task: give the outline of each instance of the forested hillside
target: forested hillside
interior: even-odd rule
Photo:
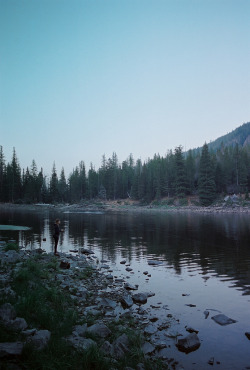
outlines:
[[[215,140],[215,141],[208,143],[209,150],[212,151],[216,151],[222,147],[222,146],[226,147],[227,146],[235,146],[237,143],[240,147],[244,147],[250,144],[250,122],[249,122],[247,123],[246,123],[234,130],[232,132],[222,136]],[[194,152],[198,152],[197,151],[201,152],[202,148],[201,146],[200,148],[194,149]]]
[[[153,158],[143,162],[139,159],[135,160],[132,154],[120,164],[115,152],[110,159],[103,155],[101,167],[97,170],[91,165],[87,172],[83,160],[75,167],[66,179],[63,167],[58,176],[55,163],[49,179],[45,178],[42,168],[39,172],[34,159],[30,167],[22,170],[14,148],[11,162],[6,164],[3,147],[0,145],[0,202],[37,203],[78,202],[84,199],[122,199],[131,198],[146,203],[166,197],[176,197],[184,199],[190,195],[199,195],[200,203],[205,206],[211,204],[220,194],[243,193],[248,197],[250,186],[250,123],[246,123],[230,133],[200,148],[184,153],[182,146],[176,147],[174,151],[170,150],[163,158],[156,154]]]

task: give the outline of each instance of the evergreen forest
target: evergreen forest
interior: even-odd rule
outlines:
[[[205,143],[202,147],[184,152],[181,145],[176,147],[174,151],[169,150],[164,157],[155,154],[153,158],[143,162],[139,159],[135,160],[132,154],[120,164],[117,156],[114,152],[111,158],[102,157],[102,165],[97,171],[92,164],[87,172],[83,159],[72,171],[66,179],[64,168],[58,173],[54,162],[50,177],[44,176],[43,169],[38,170],[34,159],[30,167],[22,170],[14,147],[11,162],[6,163],[3,146],[0,146],[0,202],[23,203],[75,203],[85,200],[101,199],[106,200],[114,200],[131,198],[139,201],[143,204],[147,204],[153,201],[160,201],[163,197],[185,199],[189,196],[197,195],[201,205],[206,206],[210,205],[220,196],[226,194],[244,194],[248,197],[250,186],[250,122],[244,124],[230,133],[209,144]]]

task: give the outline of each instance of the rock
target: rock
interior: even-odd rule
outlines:
[[[94,252],[89,249],[84,248],[80,248],[80,252],[83,254],[89,255],[90,254],[94,254]]]
[[[200,341],[196,333],[191,333],[186,337],[182,339],[179,339],[176,345],[179,350],[183,352],[188,353],[197,350],[200,346]]]
[[[88,290],[84,287],[79,287],[79,288],[76,295],[79,297],[84,297],[85,299],[88,294]]]
[[[149,260],[148,263],[148,265],[158,266],[163,264],[163,262],[155,260]]]
[[[0,320],[5,321],[3,322],[8,322],[16,318],[16,312],[13,306],[9,303],[4,303],[0,308]]]
[[[111,333],[110,329],[104,324],[102,323],[98,323],[93,325],[88,328],[87,329],[87,333],[89,333],[93,334],[102,338],[105,338],[111,334]]]
[[[145,355],[148,354],[150,354],[154,352],[155,351],[155,347],[150,343],[149,342],[145,342],[142,347],[142,350]]]
[[[214,365],[214,357],[212,357],[208,360],[208,364],[212,366]]]
[[[199,331],[194,329],[191,327],[186,327],[186,331],[190,333],[194,333],[198,334],[199,332]]]
[[[8,286],[2,289],[0,289],[0,295],[1,297],[6,296],[15,298],[16,297],[16,293],[12,290],[10,286]],[[0,280],[0,285],[1,283],[5,284],[8,283],[4,280],[2,280],[1,282]]]
[[[207,319],[209,315],[209,311],[207,310],[204,311],[205,319]]]
[[[245,334],[248,339],[250,340],[250,332],[246,332]]]
[[[95,316],[96,316],[100,315],[101,311],[97,309],[99,308],[96,306],[88,306],[90,307],[85,307],[84,315],[88,315],[89,314]]]
[[[138,286],[135,286],[127,282],[124,284],[124,288],[128,290],[137,290],[138,288]]]
[[[108,298],[104,298],[106,297],[102,298],[101,298],[99,302],[99,305],[105,307],[115,308],[117,305],[118,304],[114,301]]]
[[[238,322],[237,321],[230,318],[223,314],[219,314],[217,315],[212,317],[213,320],[220,325],[224,326],[227,325],[234,323]]]
[[[149,335],[151,335],[157,332],[157,327],[153,325],[147,325],[149,326],[145,327],[144,332],[144,334]]]
[[[3,263],[3,261],[7,263],[15,263],[19,261],[20,259],[20,254],[17,252],[13,250],[8,250],[10,251],[6,252],[2,261]]]
[[[60,265],[59,267],[63,269],[69,269],[70,267],[70,263],[66,261],[62,261],[61,260]]]
[[[144,293],[136,293],[138,294],[134,294],[132,297],[132,298],[134,302],[139,304],[143,304],[147,303],[147,295]]]
[[[115,278],[115,282],[117,283],[121,283],[125,281],[124,280],[123,278]]]
[[[126,260],[122,260],[121,262],[120,260],[120,264],[126,264]]]
[[[143,294],[147,295],[148,298],[151,297],[155,296],[155,293],[153,292],[146,292]],[[161,306],[154,306],[159,308]]]
[[[151,322],[155,322],[158,321],[159,318],[156,316],[153,316],[149,317],[149,319]]]
[[[111,268],[109,267],[111,266],[107,265],[104,264],[100,266],[100,268],[107,269]]]
[[[194,304],[184,304],[187,306],[192,307],[196,307],[196,305]]]
[[[22,335],[24,335],[26,337],[33,335],[34,335],[37,330],[34,328],[32,329],[30,329],[22,331]]]
[[[19,318],[17,317],[16,319],[10,322],[9,326],[14,330],[18,331],[22,331],[27,329],[28,325],[25,319],[23,318]]]
[[[19,356],[21,355],[23,350],[23,346],[24,346],[22,342],[7,342],[3,343],[0,343],[0,358],[8,356]]]
[[[77,325],[73,327],[73,331],[72,334],[76,336],[80,336],[84,337],[87,330],[87,324],[82,324],[84,325]]]
[[[129,272],[133,270],[132,268],[128,267],[127,266],[126,271],[128,271]]]
[[[102,352],[104,352],[104,354],[109,356],[113,356],[113,354],[114,350],[112,345],[111,345],[109,341],[105,341],[101,347]]]
[[[124,295],[121,299],[121,303],[124,308],[128,308],[132,306],[133,304],[133,300],[131,296],[129,295]]]
[[[113,351],[114,357],[118,359],[123,357],[127,351],[128,353],[129,351],[129,340],[127,335],[125,334],[123,334],[119,337],[112,343],[113,347]]]
[[[143,273],[144,275],[148,275],[148,271],[144,271]]]
[[[96,342],[89,338],[86,338],[74,336],[70,336],[66,338],[67,342],[69,342],[74,348],[84,350],[88,350],[90,347],[98,345],[96,343]]]
[[[51,332],[47,330],[39,330],[32,336],[28,337],[28,338],[27,342],[31,342],[37,349],[37,350],[41,350],[45,348],[49,341],[51,336]]]

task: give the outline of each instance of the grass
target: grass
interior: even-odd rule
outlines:
[[[28,324],[29,328],[46,329],[51,332],[51,338],[46,348],[42,350],[38,351],[30,344],[25,344],[22,355],[19,359],[15,359],[15,364],[24,369],[49,370],[80,370],[84,369],[89,370],[107,370],[114,369],[121,370],[128,366],[135,368],[137,364],[141,362],[145,364],[145,370],[162,369],[167,367],[162,367],[154,362],[145,359],[141,349],[142,340],[136,329],[136,324],[132,318],[108,324],[113,334],[107,339],[111,342],[124,333],[128,334],[130,345],[130,350],[122,359],[116,360],[105,355],[100,349],[104,340],[95,338],[98,343],[87,350],[83,351],[74,349],[64,338],[72,333],[73,326],[84,321],[89,325],[94,324],[97,318],[92,316],[85,317],[84,320],[79,317],[74,301],[71,297],[69,291],[65,291],[60,288],[54,276],[58,268],[58,262],[56,258],[48,260],[40,256],[31,258],[22,264],[18,269],[14,268],[11,278],[11,288],[16,292],[16,298],[5,297],[5,302],[9,302],[14,305],[18,317],[23,317]],[[22,333],[15,332],[0,324],[0,342],[13,342],[23,340]],[[90,268],[85,270],[76,276],[79,280],[89,278],[94,271]],[[8,359],[4,358],[1,361],[0,370],[9,369],[10,364]],[[0,300],[4,304],[4,298]]]
[[[18,251],[19,251],[19,246],[15,243],[6,243],[8,244],[4,247],[4,251],[6,252],[11,250]]]

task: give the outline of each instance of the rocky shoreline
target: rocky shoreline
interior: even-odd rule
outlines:
[[[114,359],[114,369],[121,368],[115,366],[116,362],[133,351],[130,344],[128,335],[124,333],[118,336],[113,335],[129,326],[140,338],[139,349],[143,356],[143,361],[137,364],[135,369],[140,370],[151,368],[174,369],[180,369],[184,368],[175,360],[169,357],[168,348],[172,345],[178,344],[177,338],[172,338],[169,329],[173,319],[171,314],[166,315],[166,320],[159,325],[156,324],[158,317],[151,314],[150,310],[146,310],[142,307],[154,293],[150,292],[138,292],[138,286],[133,286],[118,277],[113,276],[111,271],[105,268],[105,261],[101,261],[104,272],[98,270],[95,258],[91,251],[85,250],[79,255],[61,254],[59,258],[50,253],[48,254],[41,250],[28,251],[20,250],[14,250],[4,251],[5,242],[0,242],[1,275],[0,286],[1,296],[5,298],[5,303],[0,306],[0,323],[22,334],[23,341],[9,342],[0,342],[0,359],[7,359],[10,365],[15,364],[15,370],[22,369],[21,365],[17,365],[16,358],[21,358],[24,347],[27,343],[32,343],[39,351],[44,349],[50,341],[51,333],[45,329],[37,329],[29,326],[24,318],[17,317],[14,306],[8,302],[8,298],[16,295],[11,287],[11,283],[13,271],[17,271],[23,263],[29,259],[39,257],[39,263],[48,264],[55,260],[59,268],[50,272],[50,279],[57,282],[60,290],[69,292],[81,321],[86,321],[91,317],[91,326],[86,323],[74,326],[71,334],[64,339],[77,351],[86,351],[92,346],[98,346],[105,356]],[[199,339],[196,333],[191,333],[185,342],[179,343],[180,349],[189,351],[200,344]],[[127,370],[131,370],[134,368],[126,367]]]
[[[196,205],[191,202],[187,205],[179,205],[178,201],[171,205],[168,205],[163,202],[159,202],[159,204],[152,203],[148,205],[143,205],[138,202],[124,201],[119,200],[115,201],[86,201],[75,204],[46,204],[42,203],[30,204],[22,204],[0,203],[0,208],[5,209],[34,210],[40,210],[45,209],[56,210],[66,212],[73,212],[100,213],[121,212],[144,213],[155,212],[178,213],[186,213],[211,214],[250,214],[250,201],[243,201],[239,199],[235,201],[221,201],[213,205],[206,207]]]

